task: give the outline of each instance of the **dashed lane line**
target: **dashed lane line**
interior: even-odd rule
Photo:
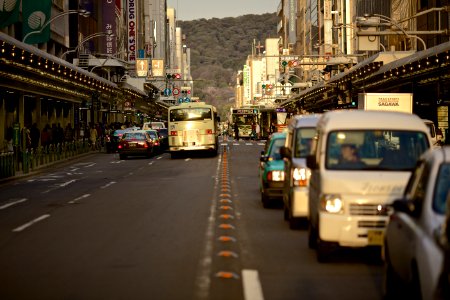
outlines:
[[[258,271],[254,270],[251,270],[245,269],[243,270],[242,271],[242,277],[244,293],[244,299],[247,300],[262,300],[264,299],[261,285],[259,278]]]
[[[73,204],[77,202],[90,196],[92,194],[85,194],[72,200],[67,203],[72,204]]]
[[[105,185],[100,187],[102,189],[104,189],[116,183],[115,181],[112,181],[110,182]]]
[[[27,198],[23,198],[21,199],[16,201],[0,206],[0,210],[1,210],[5,209],[14,205],[16,205],[20,203],[24,202],[28,200]]]
[[[51,216],[49,214],[45,214],[27,223],[12,230],[14,232],[20,232],[31,226],[36,223],[41,221]]]

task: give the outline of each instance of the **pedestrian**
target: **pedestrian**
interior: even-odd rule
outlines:
[[[237,122],[235,122],[234,125],[234,130],[235,140],[239,141],[239,128]]]
[[[37,149],[39,145],[40,135],[41,135],[36,123],[33,123],[33,124],[30,130],[31,146],[31,148],[36,149]]]
[[[44,128],[41,133],[41,144],[43,147],[47,147],[51,142],[51,129],[49,124],[46,124]]]
[[[90,129],[90,133],[91,149],[94,150],[96,149],[96,144],[98,136],[98,134],[97,130],[94,125],[94,124],[91,123]]]
[[[258,139],[259,141],[260,137],[260,126],[257,122],[256,124],[256,128],[255,129],[256,135],[256,139]]]
[[[64,140],[67,142],[73,142],[74,138],[74,132],[72,128],[71,123],[68,123],[64,131]]]

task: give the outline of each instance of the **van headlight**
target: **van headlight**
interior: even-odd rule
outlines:
[[[334,194],[330,194],[332,195],[322,195],[321,199],[320,200],[320,206],[322,210],[329,213],[333,213],[337,214],[339,213],[343,213],[343,208],[344,204],[342,200],[340,195]]]

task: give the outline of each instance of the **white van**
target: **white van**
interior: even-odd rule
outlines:
[[[435,148],[438,148],[442,146],[442,134],[438,134],[438,132],[437,132],[433,121],[427,119],[423,119],[424,123],[425,123],[429,130],[432,142],[432,146]]]
[[[427,127],[419,117],[409,113],[354,110],[346,111],[342,110],[323,113],[317,124],[317,134],[312,155],[307,157],[307,165],[311,170],[309,197],[310,218],[309,223],[309,247],[316,248],[318,261],[324,261],[336,246],[352,247],[383,246],[383,236],[388,220],[388,207],[394,199],[401,197],[403,191],[420,155],[431,147],[431,138]]]
[[[309,180],[311,172],[306,166],[306,158],[309,154],[310,156],[312,141],[316,134],[316,126],[320,116],[319,114],[313,114],[309,115],[296,115],[290,121],[287,127],[287,132],[285,144],[280,150],[284,160],[285,174],[289,175],[285,177],[283,195],[284,219],[289,222],[289,227],[294,230],[301,225],[309,216],[308,200]]]
[[[154,129],[157,130],[162,128],[166,128],[166,126],[164,122],[160,122],[154,121],[152,122],[147,122],[143,123],[142,130]]]

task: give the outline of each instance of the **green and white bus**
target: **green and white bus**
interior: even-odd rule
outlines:
[[[219,134],[218,125],[220,121],[215,107],[204,102],[189,102],[169,107],[168,114],[169,151],[173,159],[184,151],[195,151],[200,150],[209,151],[216,156],[219,148],[219,143],[218,138]]]

